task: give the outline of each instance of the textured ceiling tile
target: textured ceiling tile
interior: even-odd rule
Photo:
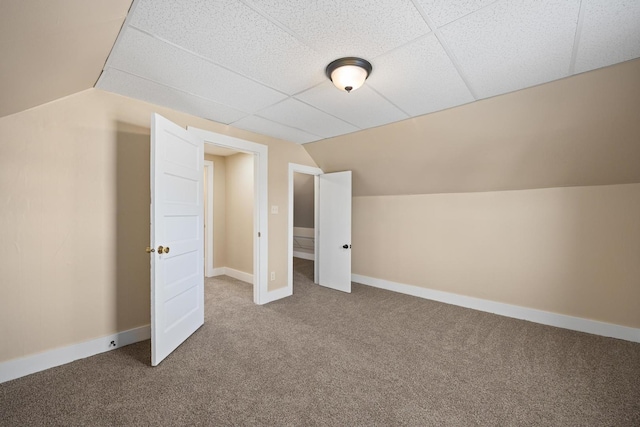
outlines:
[[[213,64],[199,57],[152,37],[133,28],[128,28],[121,38],[118,47],[111,56],[107,65],[183,91],[227,105],[239,110],[251,113],[284,99],[286,95]]]
[[[420,5],[435,25],[440,27],[497,1],[497,0],[417,0]]]
[[[97,88],[166,107],[200,117],[227,124],[231,122],[236,121],[245,116],[245,114],[229,107],[184,93],[112,68],[104,71],[96,86]]]
[[[419,40],[376,59],[373,72],[367,82],[382,95],[411,115],[421,115],[473,101],[473,97],[434,34]]]
[[[575,72],[582,72],[614,64],[620,62],[640,57],[640,1],[618,0],[583,0],[583,18],[581,35],[575,65]]]
[[[322,139],[322,137],[310,134],[300,130],[296,129],[256,116],[248,116],[240,120],[231,124],[231,126],[269,136],[301,144],[316,141]]]
[[[357,131],[359,129],[341,120],[316,109],[293,98],[290,98],[282,102],[257,113],[263,117],[285,125],[297,128],[311,134],[320,136],[327,138]]]
[[[431,31],[418,11],[410,0],[363,0],[347,2],[334,0],[321,0],[301,2],[300,0],[250,0],[250,3],[290,29],[304,41],[331,60],[344,56],[361,56],[367,58],[372,58]]]
[[[564,77],[568,75],[579,10],[580,0],[554,0],[538,1],[520,0],[518,1],[501,1],[442,28],[441,33],[468,79],[472,87],[480,98],[488,97],[528,87]]]
[[[340,118],[360,128],[368,128],[382,125],[409,118],[406,114],[368,87],[367,83],[357,90],[349,93],[338,90],[328,79],[325,83],[296,96],[300,100],[332,115]]]
[[[133,13],[130,24],[208,58],[214,62],[288,94],[299,92],[321,82],[324,76],[325,59],[282,29],[239,1],[229,0],[176,2],[167,0],[141,0]]]

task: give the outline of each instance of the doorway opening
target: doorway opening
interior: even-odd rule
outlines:
[[[244,266],[248,262],[253,266],[251,275],[237,268],[225,267],[223,273],[228,275],[253,284],[253,301],[257,304],[265,304],[271,300],[267,287],[268,253],[267,190],[267,146],[200,129],[189,127],[188,130],[203,139],[205,143],[205,150],[226,154],[226,158],[235,158],[234,163],[240,169],[250,167],[253,173],[250,182],[240,182],[243,187],[252,186],[252,214],[240,209],[251,218],[244,218],[241,232],[251,234],[251,238],[245,236],[243,245],[233,249],[242,252],[250,252],[254,255],[251,261],[247,261],[248,257],[244,257]],[[214,246],[207,257],[216,259],[215,234],[212,239]],[[212,210],[215,217],[216,203],[214,198]],[[220,272],[213,268],[211,274],[215,275]],[[254,223],[248,227],[244,223],[248,221]],[[246,196],[240,203],[247,204]],[[215,194],[215,179],[214,177],[213,189]],[[215,176],[216,170],[214,165],[213,170]],[[210,225],[209,229],[214,229]],[[249,161],[253,162],[249,165]]]
[[[318,284],[318,252],[317,248],[318,236],[317,218],[318,202],[318,180],[317,176],[323,173],[321,169],[289,162],[288,187],[288,272],[287,289],[290,296],[293,292],[293,281],[294,257],[299,258],[301,264],[305,264],[305,260],[313,262],[313,282]]]
[[[253,285],[253,247],[254,183],[254,156],[249,154],[205,143],[204,149],[205,177],[205,223],[204,227],[205,247],[205,277],[211,277],[225,275]]]

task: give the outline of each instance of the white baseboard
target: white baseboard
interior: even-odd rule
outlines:
[[[144,340],[150,339],[150,325],[144,326],[124,331],[77,344],[55,349],[32,355],[0,363],[0,383],[8,381],[81,359],[105,352]],[[112,340],[116,345],[111,345]]]
[[[253,284],[253,275],[251,274],[227,267],[217,267],[219,268],[214,268],[212,272],[214,274],[210,277],[214,277],[224,275],[249,283]]]
[[[224,267],[225,272],[224,274],[228,276],[248,283],[253,284],[253,274],[251,274],[237,270],[228,267]]]
[[[269,303],[278,300],[292,295],[292,289],[288,287],[284,286],[286,287],[279,288],[275,290],[268,292],[262,303],[263,304]]]
[[[312,253],[305,252],[299,251],[295,251],[294,249],[293,253],[293,257],[294,257],[315,261],[315,255]]]
[[[210,277],[214,277],[218,276],[225,275],[225,267],[217,267],[219,268],[214,268]]]
[[[389,281],[356,274],[352,274],[352,281],[357,283],[423,298],[500,315],[557,327],[635,342],[640,342],[640,329],[618,325],[560,314],[498,302],[476,298]]]

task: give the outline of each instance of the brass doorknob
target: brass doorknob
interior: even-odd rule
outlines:
[[[169,253],[170,249],[169,247],[158,246],[158,253],[160,254],[165,253],[165,254]]]
[[[151,248],[152,247],[147,247],[146,249],[146,253],[150,253],[155,252],[155,249]]]

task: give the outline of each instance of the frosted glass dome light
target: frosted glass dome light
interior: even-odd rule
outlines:
[[[364,59],[352,57],[338,59],[330,63],[326,69],[326,74],[337,88],[348,93],[357,89],[362,86],[364,82],[372,71],[372,67],[370,63]]]

